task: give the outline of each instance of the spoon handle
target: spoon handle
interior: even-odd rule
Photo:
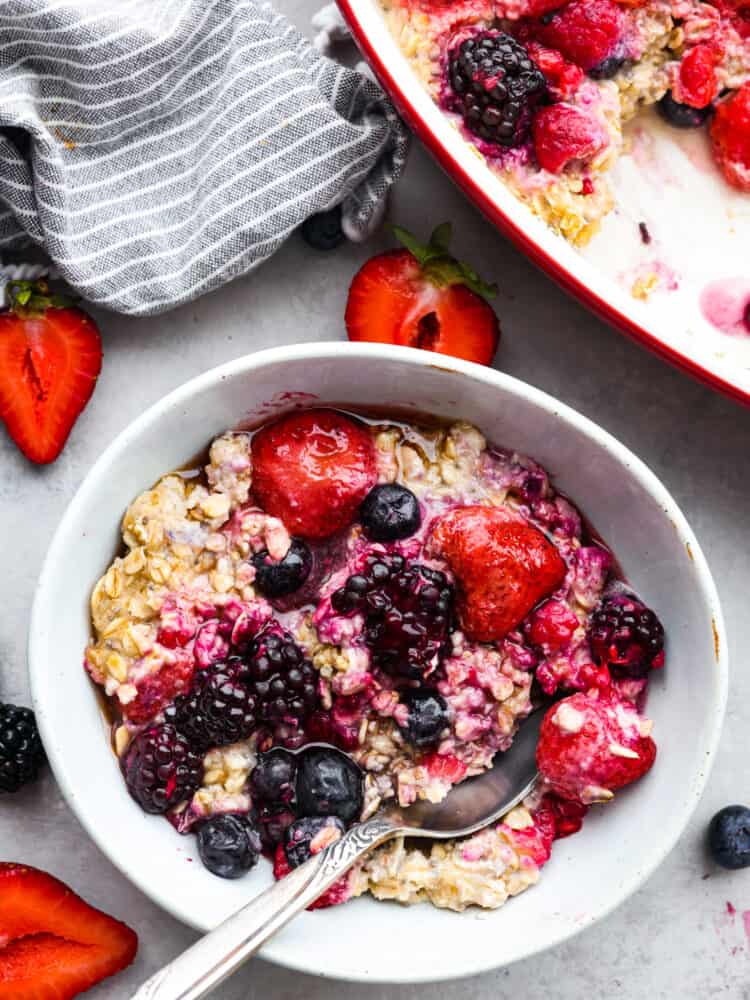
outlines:
[[[376,817],[348,831],[342,838],[321,851],[262,893],[154,975],[137,992],[131,1000],[199,1000],[211,992],[262,946],[265,942],[292,918],[313,902],[338,878],[369,851],[398,832],[398,827],[381,817]]]

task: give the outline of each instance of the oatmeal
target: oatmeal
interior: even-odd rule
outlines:
[[[647,771],[656,750],[638,706],[650,669],[663,665],[663,634],[657,617],[616,578],[612,556],[588,531],[574,506],[533,460],[491,444],[471,425],[360,418],[332,410],[297,411],[252,433],[227,431],[211,444],[204,467],[169,474],[133,501],[122,522],[123,547],[91,594],[93,634],[84,664],[113,706],[113,740],[131,796],[148,812],[164,814],[181,834],[196,833],[203,863],[223,877],[237,877],[256,862],[259,842],[280,876],[389,802],[441,801],[457,782],[484,773],[533,709],[532,686],[562,698],[550,711],[539,756],[544,782],[498,824],[467,839],[416,847],[397,841],[383,846],[324,895],[320,906],[369,892],[377,898],[450,907],[497,906],[536,882],[555,838],[576,831],[588,807]]]

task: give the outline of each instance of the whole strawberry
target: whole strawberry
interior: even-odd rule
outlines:
[[[427,245],[421,245],[409,232],[395,226],[392,231],[407,249],[395,250],[372,257],[355,276],[350,288],[345,315],[347,333],[350,340],[375,342],[420,348],[489,365],[499,344],[500,329],[497,317],[487,300],[496,294],[496,287],[486,285],[471,268],[452,257],[447,250],[452,228],[446,223],[435,229]]]
[[[50,294],[45,281],[17,281],[9,283],[6,292],[10,306],[0,314],[0,416],[13,440],[29,459],[40,464],[50,463],[58,457],[77,418],[91,397],[101,368],[102,352],[99,332],[93,320],[64,297]]]

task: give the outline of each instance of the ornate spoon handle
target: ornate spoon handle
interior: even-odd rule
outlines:
[[[366,853],[398,832],[399,828],[383,818],[376,817],[348,831],[342,838],[311,858],[257,897],[153,976],[137,992],[131,1000],[198,1000],[211,992],[264,944],[271,936],[316,899],[338,878]]]

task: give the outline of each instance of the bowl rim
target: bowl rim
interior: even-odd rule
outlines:
[[[43,660],[36,636],[43,631],[38,625],[48,615],[46,592],[64,562],[60,557],[65,545],[68,525],[99,488],[103,477],[146,427],[158,421],[163,412],[190,399],[194,394],[217,385],[227,378],[280,362],[334,360],[344,352],[366,360],[392,360],[407,366],[431,367],[510,392],[530,402],[555,419],[564,421],[610,453],[639,483],[659,505],[683,544],[690,547],[697,583],[711,620],[715,639],[716,669],[712,671],[714,697],[710,724],[707,728],[704,762],[681,806],[673,831],[645,865],[639,866],[621,883],[611,902],[590,914],[579,925],[552,935],[540,949],[532,943],[512,960],[516,962],[564,942],[602,919],[633,894],[655,871],[682,835],[703,793],[716,754],[726,707],[728,687],[728,641],[718,593],[698,540],[666,488],[645,463],[607,431],[556,398],[508,374],[477,364],[416,349],[386,345],[332,341],[276,347],[247,354],[200,374],[160,398],[123,429],[103,451],[84,478],[61,518],[45,557],[34,594],[28,633],[28,666],[32,699],[44,745],[50,747],[49,763],[64,799],[93,842],[124,876],[153,901],[181,922],[203,932],[205,928],[174,905],[169,896],[121,859],[93,820],[80,808],[73,772],[67,761],[57,757],[53,729],[44,707],[48,690]],[[361,982],[423,983],[435,981],[436,975],[426,968],[397,976],[374,976],[371,971],[341,976],[313,967],[273,939],[258,953],[264,958],[292,970],[330,978]],[[493,958],[458,957],[454,969],[440,973],[441,980],[476,975],[498,967]]]
[[[666,342],[650,330],[640,303],[628,303],[615,287],[610,297],[605,297],[563,263],[563,255],[558,255],[539,238],[533,236],[538,220],[508,191],[508,195],[515,205],[495,192],[494,197],[482,175],[490,172],[483,159],[475,156],[463,158],[452,148],[454,138],[464,142],[457,131],[454,136],[428,120],[432,115],[419,108],[425,91],[416,75],[411,72],[413,85],[401,85],[394,70],[392,60],[394,50],[402,61],[403,55],[392,39],[392,50],[386,51],[374,43],[359,10],[373,5],[373,0],[335,0],[357,45],[380,82],[423,145],[446,172],[488,219],[534,263],[567,292],[575,297],[598,316],[647,349],[704,384],[745,405],[750,405],[750,391],[734,381],[723,363],[711,366]],[[443,114],[428,97],[437,112]]]

